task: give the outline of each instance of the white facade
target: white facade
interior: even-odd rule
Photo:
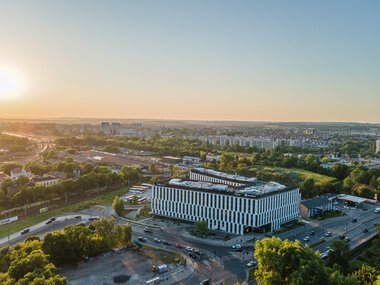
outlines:
[[[156,215],[170,217],[193,222],[203,220],[207,220],[209,228],[235,234],[243,234],[251,229],[266,226],[271,231],[278,230],[281,225],[298,218],[301,197],[298,188],[276,191],[266,194],[253,196],[243,195],[238,195],[233,192],[213,190],[207,190],[203,188],[188,188],[170,184],[164,185],[157,184],[153,186],[151,203],[152,213]]]
[[[11,179],[16,180],[18,177],[23,176],[28,177],[28,178],[32,177],[32,173],[23,169],[15,168],[17,169],[12,170],[10,174],[11,174]]]
[[[380,139],[378,140],[376,140],[376,153],[379,153],[380,151]]]

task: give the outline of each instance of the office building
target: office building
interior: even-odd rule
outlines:
[[[169,217],[194,222],[202,220],[207,221],[210,229],[219,230],[234,234],[243,234],[253,230],[272,231],[279,230],[281,225],[298,218],[301,197],[298,188],[290,187],[274,182],[265,182],[252,178],[201,168],[191,170],[190,178],[195,180],[184,181],[180,179],[172,179],[166,183],[158,183],[153,186],[151,206],[154,215]]]

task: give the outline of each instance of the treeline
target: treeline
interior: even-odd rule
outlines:
[[[119,152],[115,147],[120,148],[124,148],[136,150],[151,151],[161,155],[172,155],[177,156],[190,155],[199,156],[200,151],[211,151],[218,148],[215,146],[207,145],[198,140],[189,140],[179,137],[167,138],[163,138],[156,136],[150,139],[121,137],[115,138],[109,138],[101,136],[89,136],[84,138],[70,137],[59,138],[56,142],[57,146],[63,148],[73,148],[77,150],[84,150],[94,148],[92,147],[102,148],[111,152]]]
[[[60,230],[47,234],[42,241],[37,237],[28,237],[26,241],[17,245],[12,248],[8,246],[0,248],[0,283],[6,285],[64,285],[68,284],[66,277],[60,276],[56,266],[71,262],[76,262],[82,260],[86,257],[96,256],[110,250],[115,247],[129,244],[131,240],[132,232],[130,225],[116,225],[113,220],[100,219],[102,220],[92,222],[87,228],[84,224],[71,225],[67,226],[64,230]]]
[[[28,146],[30,145],[30,141],[26,138],[21,138],[19,137],[2,134],[0,132],[0,149],[5,149],[10,151],[11,152],[22,152],[26,151]]]
[[[298,241],[282,240],[278,238],[268,238],[257,241],[255,247],[255,254],[258,264],[258,268],[255,272],[255,277],[258,285],[319,285],[323,284],[328,285],[359,285],[380,284],[380,273],[377,268],[365,265],[358,269],[353,271],[350,267],[349,260],[349,246],[346,242],[337,240],[333,241],[330,252],[327,258],[326,262],[321,258],[318,252],[314,252],[309,246],[304,246]]]
[[[369,169],[361,165],[356,164],[349,166],[342,164],[335,164],[332,168],[324,169],[319,165],[322,163],[318,156],[309,154],[299,158],[296,156],[286,156],[277,150],[268,150],[264,152],[249,155],[242,154],[223,153],[219,162],[206,163],[207,167],[219,169],[223,171],[235,172],[247,175],[255,175],[258,179],[265,180],[271,180],[293,185],[300,187],[303,198],[308,198],[327,193],[349,193],[354,192],[354,194],[364,197],[373,199],[375,193],[379,193],[380,189],[380,169]],[[305,170],[330,177],[332,178],[319,181],[312,179],[303,180],[299,175],[293,174],[291,170],[287,171],[287,169],[295,168]],[[281,168],[273,170],[264,168],[266,166]],[[353,189],[355,185],[359,186]],[[255,169],[253,173],[252,169]]]
[[[136,167],[126,166],[123,167],[120,173],[114,173],[106,167],[102,166],[93,169],[90,173],[82,175],[80,177],[63,180],[59,183],[48,187],[37,186],[31,187],[26,186],[22,188],[12,196],[6,195],[8,187],[12,187],[13,180],[5,180],[2,185],[2,188],[0,192],[0,205],[6,208],[10,208],[40,201],[44,201],[64,196],[65,195],[80,195],[89,190],[106,186],[120,186],[132,184],[140,181],[141,176],[140,169]]]

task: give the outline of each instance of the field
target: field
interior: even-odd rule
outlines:
[[[266,170],[275,172],[291,174],[295,175],[301,180],[313,179],[316,183],[326,183],[330,182],[335,179],[335,178],[305,170],[294,168],[271,167],[269,166],[256,166],[252,168],[251,167],[250,171],[261,170]]]
[[[0,238],[5,236],[9,233],[13,233],[45,220],[53,216],[58,216],[66,213],[75,212],[97,205],[110,205],[112,202],[115,196],[120,196],[126,193],[128,189],[124,188],[119,190],[113,191],[97,197],[84,201],[80,202],[64,207],[57,209],[52,210],[45,213],[12,223],[8,225],[4,225],[0,226]]]

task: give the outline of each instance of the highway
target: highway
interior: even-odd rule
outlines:
[[[18,157],[20,158],[15,157],[11,162],[14,163],[18,163],[24,165],[29,163],[32,162],[38,161],[43,153],[50,150],[53,146],[53,142],[50,138],[26,134],[19,133],[3,132],[3,134],[24,138],[26,138],[30,140],[34,143],[36,147],[32,153],[24,157]]]

